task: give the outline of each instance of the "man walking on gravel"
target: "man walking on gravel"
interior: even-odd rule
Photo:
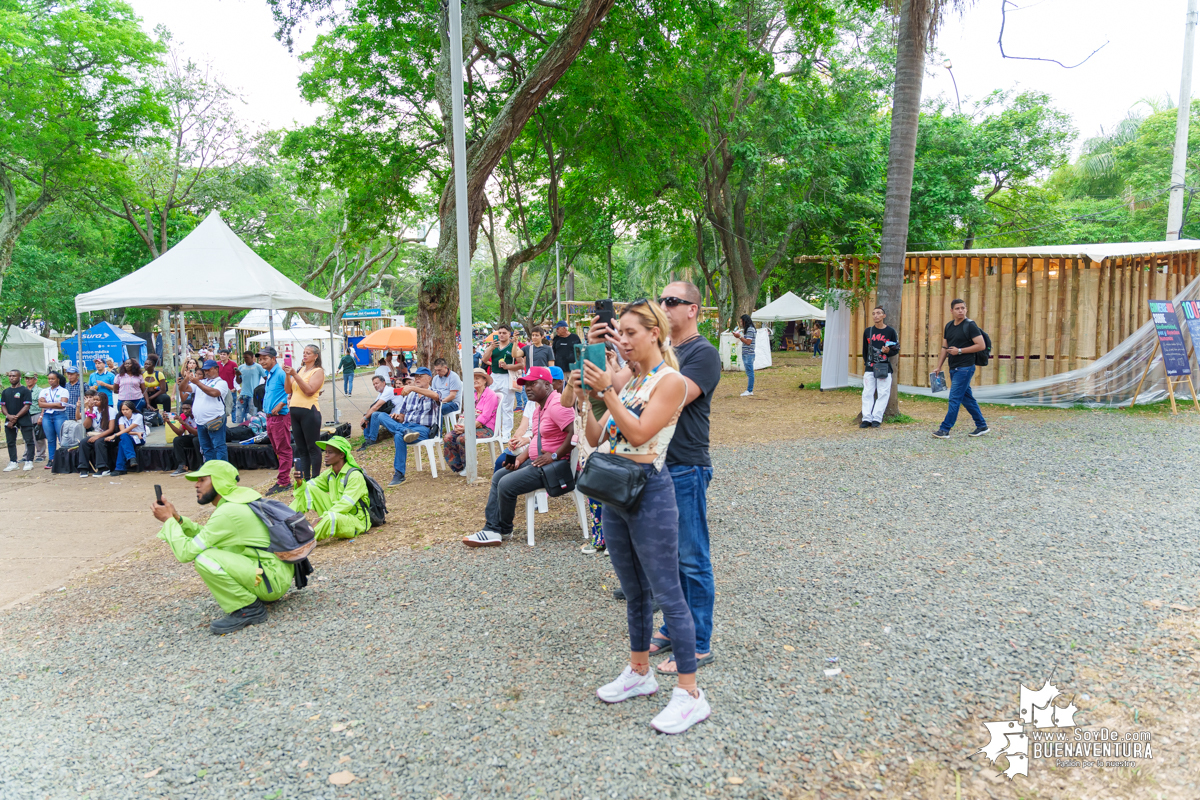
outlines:
[[[721,377],[720,357],[716,349],[698,330],[701,296],[696,286],[686,280],[668,284],[657,301],[671,323],[670,339],[687,385],[685,404],[668,448],[665,463],[673,481],[678,511],[679,564],[681,585],[695,625],[697,668],[712,663],[711,641],[715,588],[710,552],[706,491],[713,475],[709,447],[711,397]],[[670,653],[672,646],[666,624],[651,641],[650,655]],[[607,328],[595,323],[589,331],[589,343],[606,342]],[[662,674],[675,674],[677,669],[673,658],[658,664],[657,671]],[[629,380],[632,372],[627,368],[616,376],[615,385],[622,385]]]
[[[213,621],[209,629],[215,634],[227,634],[267,620],[266,602],[277,600],[287,592],[294,578],[294,564],[282,561],[270,551],[270,533],[248,504],[262,497],[257,491],[238,486],[239,472],[227,461],[213,460],[184,477],[196,483],[197,502],[201,505],[213,505],[215,509],[203,526],[179,514],[173,504],[165,500],[151,504],[156,519],[164,523],[157,537],[168,543],[179,563],[194,563],[197,572],[227,616]]]
[[[960,405],[965,406],[977,427],[968,435],[977,437],[989,433],[989,428],[971,391],[970,384],[975,372],[975,353],[985,349],[983,334],[974,321],[967,318],[966,303],[961,299],[953,299],[951,307],[953,320],[945,326],[943,343],[935,372],[939,371],[949,356],[949,374],[950,384],[948,412],[940,426],[933,434],[935,438],[949,438],[949,433],[956,422]]]

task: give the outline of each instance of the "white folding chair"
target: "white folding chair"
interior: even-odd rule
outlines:
[[[542,488],[526,496],[527,544],[533,547],[535,543],[535,513],[548,513],[548,495]],[[577,490],[572,490],[571,495],[575,504],[584,539],[591,537],[587,523],[587,498]],[[571,458],[572,469],[577,468],[578,462],[578,447],[572,451]]]
[[[431,472],[433,479],[438,477],[437,461],[440,455],[441,437],[437,437],[419,441],[410,446],[414,448],[416,453],[417,470],[422,471],[422,448],[427,454]]]

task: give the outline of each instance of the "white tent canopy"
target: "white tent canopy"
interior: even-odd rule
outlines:
[[[332,312],[331,300],[310,294],[272,267],[241,240],[214,211],[185,238],[160,257],[135,272],[96,290],[76,297],[76,312],[94,311],[125,307],[190,310],[237,308]]]
[[[25,329],[10,325],[0,355],[0,374],[15,369],[24,372],[44,373],[51,362],[57,360],[59,349],[57,343]],[[0,339],[5,335],[0,329]]]
[[[259,308],[250,310],[243,319],[236,324],[235,329],[265,332],[271,328],[271,317],[274,317],[274,326],[277,330],[282,329],[287,315],[285,311],[276,311],[272,314],[266,309]]]
[[[761,322],[785,322],[799,320],[826,320],[825,312],[808,303],[790,291],[751,314],[752,321]]]
[[[332,342],[328,331],[324,328],[313,326],[297,326],[286,330],[277,330],[274,335],[274,343],[279,353],[279,358],[282,363],[286,355],[291,355],[293,364],[299,366],[303,347],[310,345],[317,345],[321,353],[323,367],[328,375],[332,375],[336,367],[336,363],[344,351],[344,337],[337,334]],[[246,343],[260,346],[270,342],[270,335],[265,333],[248,338]],[[334,344],[339,352],[333,352]]]

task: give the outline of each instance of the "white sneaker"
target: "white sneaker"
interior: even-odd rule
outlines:
[[[25,461],[23,467],[23,471],[31,471],[33,467],[33,461]]]
[[[676,687],[672,692],[671,699],[667,707],[652,720],[651,725],[660,732],[670,734],[681,733],[693,725],[706,719],[711,715],[711,709],[702,690],[699,690],[699,698],[693,698],[686,690]]]
[[[596,694],[603,701],[611,704],[618,703],[633,697],[653,695],[658,689],[658,684],[651,669],[645,675],[641,675],[634,671],[628,663],[625,668],[616,680],[596,690]]]
[[[751,391],[744,391],[741,395],[742,397],[753,396],[753,392]]]
[[[9,472],[17,470],[19,467],[19,462],[15,461],[11,461],[3,470],[5,472]]]
[[[500,533],[486,529],[462,538],[462,542],[469,547],[501,546],[502,541]]]

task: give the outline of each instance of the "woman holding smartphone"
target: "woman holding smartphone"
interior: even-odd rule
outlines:
[[[322,420],[319,404],[319,395],[323,389],[325,377],[319,349],[314,345],[307,345],[303,351],[301,368],[297,370],[288,363],[283,368],[285,375],[285,390],[288,395],[293,437],[296,445],[295,453],[299,462],[297,469],[305,480],[315,479],[321,470],[322,458],[320,449],[317,445]]]
[[[672,637],[678,670],[678,683],[667,706],[650,724],[662,733],[679,733],[710,716],[712,709],[696,683],[695,628],[680,584],[678,560],[678,514],[673,481],[664,467],[666,452],[687,395],[686,382],[678,370],[675,354],[667,342],[669,323],[661,309],[652,301],[640,300],[624,308],[617,325],[618,348],[634,370],[629,382],[620,391],[613,383],[615,372],[611,363],[603,370],[590,361],[583,361],[583,379],[608,409],[599,420],[588,403],[586,437],[597,453],[611,453],[639,464],[647,479],[635,511],[628,511],[608,504],[603,510],[603,529],[607,550],[626,597],[631,651],[629,663],[616,680],[598,689],[596,695],[609,704],[657,692],[658,684],[650,670],[649,649],[653,631],[653,599],[659,602]]]

